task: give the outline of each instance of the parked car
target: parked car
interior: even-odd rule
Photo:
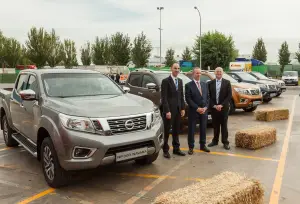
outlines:
[[[244,82],[254,84],[259,86],[261,90],[264,102],[269,102],[278,94],[278,90],[276,88],[276,83],[257,79],[253,76],[246,72],[240,71],[236,71],[231,72],[228,72],[226,73],[239,82]]]
[[[168,77],[171,73],[168,71],[155,71],[147,69],[137,69],[134,71],[132,71],[129,75],[128,79],[125,84],[126,87],[130,88],[130,93],[142,96],[150,100],[155,104],[160,107],[161,112],[162,111],[161,98],[161,83],[163,79]],[[188,125],[188,104],[186,103],[185,113],[186,113],[184,117],[182,118],[182,122],[183,126],[181,127]],[[178,77],[182,79],[184,91],[185,91],[185,84],[191,81],[188,77],[181,73],[179,73]],[[210,111],[209,109],[208,114],[208,124],[211,124],[212,121]]]
[[[12,92],[4,90],[0,90],[1,127],[6,145],[10,147],[21,145],[42,163],[42,168],[45,179],[49,186],[56,188],[67,184],[69,171],[95,168],[104,165],[134,160],[139,164],[149,164],[155,161],[163,144],[163,124],[158,107],[153,104],[150,100],[128,93],[128,88],[121,89],[112,79],[97,72],[85,70],[71,69],[44,69],[40,70],[22,70],[17,78]]]
[[[227,74],[223,72],[223,78],[228,80],[231,82],[232,90],[232,100],[230,101],[230,105],[229,114],[233,114],[234,113],[236,109],[242,109],[246,112],[251,112],[257,109],[258,105],[262,103],[262,95],[259,87],[256,85],[249,83],[238,83],[235,79],[231,77]],[[201,77],[200,80],[203,81],[207,82],[211,80],[215,79],[216,76],[215,76],[214,72],[208,71],[204,71],[204,69],[201,73]],[[192,72],[187,72],[186,75],[190,78],[192,79]]]
[[[281,95],[281,94],[283,94],[281,93],[286,91],[285,82],[281,80],[269,78],[259,72],[251,71],[253,72],[247,72],[250,74],[255,77],[255,78],[259,80],[263,80],[268,82],[269,81],[276,83],[276,88],[278,91],[277,95],[276,95],[277,97]]]
[[[294,85],[298,86],[299,84],[299,76],[298,71],[284,71],[282,75],[282,80],[286,83],[284,84]]]

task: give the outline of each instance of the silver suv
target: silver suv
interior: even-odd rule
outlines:
[[[45,178],[49,186],[56,188],[68,184],[68,170],[79,170],[95,168],[104,165],[134,160],[139,164],[150,164],[156,160],[163,143],[163,124],[159,109],[148,99],[128,93],[128,88],[123,89],[109,78],[97,72],[80,70],[52,70],[24,70],[19,74],[12,92],[0,90],[1,100],[0,106],[1,110],[1,127],[3,131],[4,139],[7,146],[15,146],[22,145],[29,152],[41,161]]]

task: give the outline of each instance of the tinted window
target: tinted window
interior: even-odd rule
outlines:
[[[298,76],[298,72],[294,71],[284,71],[283,74],[283,76]]]
[[[36,78],[34,75],[30,75],[28,83],[26,89],[30,89],[36,92],[37,94],[38,90],[38,86]]]
[[[141,75],[139,74],[130,74],[129,83],[129,84],[133,86],[136,86],[140,87],[141,85]]]
[[[201,75],[200,80],[200,81],[205,82],[207,82],[207,80],[212,80],[206,75]]]
[[[159,82],[160,80],[160,84],[161,83],[163,79],[169,77],[170,75],[171,74],[167,72],[165,73],[157,73],[156,75],[158,79]],[[191,79],[185,75],[181,73],[179,73],[178,76],[178,78],[182,79],[183,83],[183,86],[187,83],[191,81]]]
[[[26,88],[26,83],[28,75],[27,74],[23,74],[21,75],[20,75],[17,85],[16,90],[18,93],[22,90],[25,90]]]
[[[152,83],[156,84],[155,80],[149,75],[144,75],[143,78],[142,87],[146,88],[146,84],[151,83]]]
[[[237,73],[238,76],[244,80],[255,81],[257,81],[257,79],[253,76],[248,73],[244,72],[239,72],[241,73]]]

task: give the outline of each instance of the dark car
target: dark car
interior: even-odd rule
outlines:
[[[231,77],[235,79],[239,82],[243,82],[255,84],[259,86],[260,87],[264,102],[269,102],[278,94],[278,90],[276,88],[276,83],[269,81],[259,80],[250,74],[246,72],[238,71],[237,72],[233,71],[234,72],[228,72],[227,74],[231,76]]]
[[[130,72],[130,73],[126,82],[125,81],[125,86],[129,88],[130,88],[129,94],[130,93],[136,95],[142,96],[150,100],[159,107],[162,112],[161,99],[161,83],[163,79],[168,77],[171,73],[167,71],[155,71],[147,69],[137,69],[137,70]],[[183,83],[183,87],[185,90],[185,84],[191,81],[187,76],[181,73],[179,73],[178,77],[182,79]],[[187,126],[188,122],[188,105],[186,104],[185,116],[182,119],[182,124]],[[209,125],[212,121],[210,113],[210,109],[208,112],[208,123]]]
[[[286,91],[285,82],[281,80],[269,78],[262,74],[263,73],[253,71],[251,72],[247,72],[250,74],[255,77],[255,78],[259,80],[263,80],[268,82],[268,81],[276,83],[276,87],[278,91],[278,92],[276,96],[281,96],[279,95],[283,94],[281,93]]]

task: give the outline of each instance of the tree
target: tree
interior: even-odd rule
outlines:
[[[296,58],[300,64],[300,52],[296,52]]]
[[[81,60],[83,64],[83,65],[88,66],[91,64],[91,49],[90,44],[88,41],[85,46],[86,47],[81,48]]]
[[[3,52],[4,46],[4,42],[5,38],[1,30],[0,31],[0,61],[1,63],[1,59],[4,55],[4,50]]]
[[[99,37],[96,37],[95,44],[92,45],[92,60],[95,65],[104,65],[105,63],[104,55],[105,51],[105,40],[103,39],[99,39]]]
[[[135,38],[133,43],[133,47],[131,51],[131,58],[136,67],[145,67],[147,64],[151,55],[152,47],[151,43],[147,38],[146,36],[143,32]]]
[[[54,67],[61,63],[63,59],[64,53],[64,49],[59,37],[60,36],[57,36],[54,29],[52,29],[52,31],[49,36],[50,42],[49,40],[50,46],[50,52],[47,60],[48,64],[50,67]]]
[[[125,65],[129,62],[130,58],[130,54],[131,48],[130,39],[128,35],[124,35],[123,33],[117,32],[116,34],[112,35],[110,45],[110,50],[112,57],[112,64],[117,65]]]
[[[185,61],[191,61],[192,59],[192,55],[190,54],[192,54],[190,49],[189,49],[187,46],[183,52],[182,57],[182,59]]]
[[[165,62],[166,66],[171,67],[176,61],[174,57],[175,51],[171,48],[167,50],[166,53],[165,60],[166,60]]]
[[[62,61],[63,61],[65,67],[67,68],[71,68],[72,66],[76,66],[78,65],[77,58],[75,43],[75,42],[69,39],[65,39],[63,45],[63,50],[64,52]]]
[[[267,58],[267,53],[264,42],[262,38],[259,38],[256,43],[253,49],[252,56],[255,59],[259,60],[263,62],[266,62]]]
[[[38,67],[42,67],[46,65],[51,50],[50,35],[42,28],[36,29],[38,28],[32,27],[34,28],[31,28],[28,34],[28,39],[25,43],[27,48],[27,56],[30,61],[34,63]]]
[[[112,55],[110,43],[111,43],[110,39],[107,36],[103,39],[104,43],[104,54],[103,52],[104,64],[106,65],[110,65],[112,62]]]
[[[19,64],[22,58],[22,47],[21,45],[16,39],[12,38],[5,38],[3,44],[3,54],[4,54],[3,58],[5,62],[7,67],[11,68],[15,68],[17,64]]]
[[[237,53],[232,36],[227,36],[217,31],[213,32],[208,32],[204,34],[201,38],[201,49],[202,61],[201,63],[203,68],[210,66],[210,68],[214,69],[219,66],[225,68],[229,66],[229,63],[235,59]],[[199,49],[200,37],[197,37],[193,48],[193,52],[195,56],[197,59],[196,63],[199,63]]]
[[[284,68],[284,66],[290,63],[291,62],[290,58],[290,54],[287,42],[285,42],[287,41],[283,42],[280,49],[279,50],[279,63],[281,66],[281,73],[283,72]]]

